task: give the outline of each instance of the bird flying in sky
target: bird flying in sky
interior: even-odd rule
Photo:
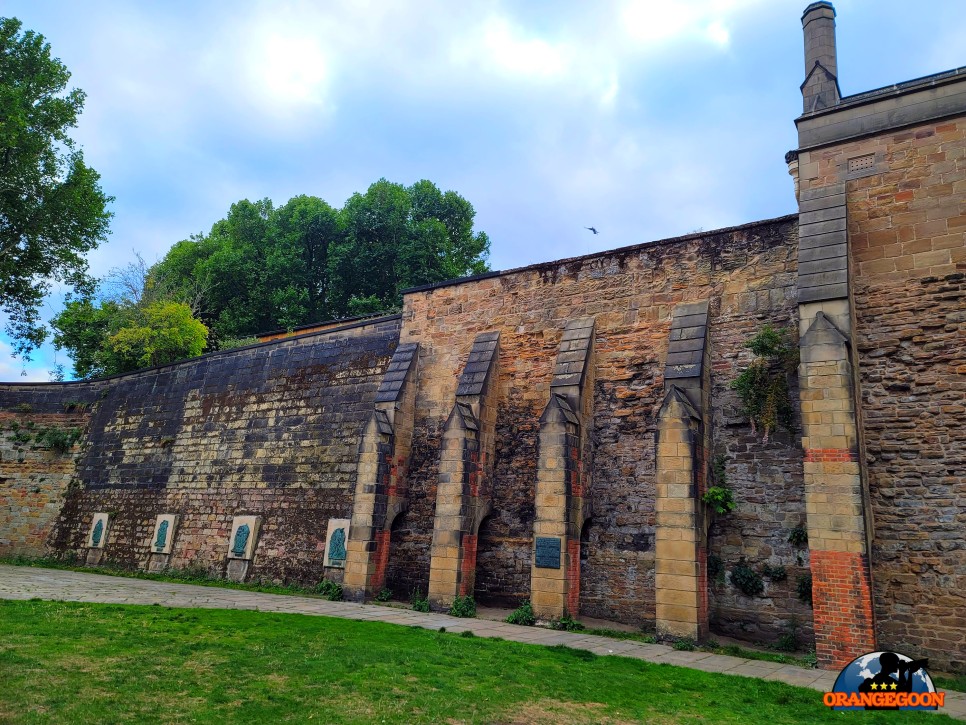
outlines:
[[[597,229],[594,227],[585,227],[585,229],[587,229],[593,232],[594,235],[597,235],[599,233]]]

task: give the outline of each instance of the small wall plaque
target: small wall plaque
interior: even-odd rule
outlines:
[[[329,519],[325,547],[324,566],[344,568],[346,559],[346,547],[350,524],[350,519]]]
[[[561,539],[554,537],[536,537],[535,557],[536,567],[543,568],[559,569],[561,565],[560,559]]]
[[[98,549],[103,548],[107,541],[109,525],[109,513],[95,513],[92,521],[87,543],[87,547]]]
[[[172,550],[172,546],[178,519],[178,516],[173,514],[163,514],[157,516],[154,530],[150,544],[150,552],[154,554],[170,554]]]
[[[236,516],[234,518],[231,532],[228,543],[228,558],[233,559],[251,560],[253,556],[259,531],[259,517],[253,516]]]

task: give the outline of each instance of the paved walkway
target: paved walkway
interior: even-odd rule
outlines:
[[[506,640],[543,645],[563,645],[604,655],[630,657],[654,663],[666,663],[704,671],[773,680],[826,692],[831,690],[837,673],[710,653],[677,651],[664,645],[614,639],[575,632],[564,632],[534,627],[526,627],[482,619],[462,619],[436,613],[422,613],[391,607],[329,601],[317,598],[270,594],[49,569],[0,565],[0,599],[39,599],[122,604],[158,605],[174,607],[254,610],[319,615],[420,627],[435,630],[445,626],[447,632],[459,633],[468,630],[481,637],[499,637]],[[942,712],[958,719],[966,720],[966,694],[949,691]]]

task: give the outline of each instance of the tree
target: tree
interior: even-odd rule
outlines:
[[[381,179],[362,194],[354,194],[339,211],[317,197],[300,195],[276,209],[267,199],[255,203],[243,200],[232,205],[226,218],[215,223],[209,233],[178,242],[150,272],[148,278],[176,299],[186,299],[185,289],[203,282],[195,312],[213,331],[208,345],[222,350],[231,341],[274,329],[289,328],[343,316],[390,310],[400,305],[403,288],[487,271],[488,236],[473,232],[474,207],[453,191],[443,193],[428,180],[406,187]]]
[[[46,331],[40,323],[39,307],[55,279],[66,283],[82,294],[92,292],[84,254],[97,246],[107,235],[111,213],[105,208],[114,198],[105,196],[99,185],[99,175],[84,163],[83,155],[68,135],[83,107],[85,96],[79,88],[65,92],[70,75],[63,63],[52,57],[43,37],[31,31],[21,32],[21,22],[13,18],[0,18],[0,306],[8,317],[6,330],[13,339],[15,354],[26,356],[45,339]]]
[[[82,380],[121,372],[120,366],[106,343],[112,332],[122,326],[121,310],[115,302],[107,301],[97,304],[87,296],[76,300],[67,299],[64,310],[50,320],[54,331],[54,345],[59,349],[67,350],[73,361],[74,376]]]
[[[119,372],[165,364],[202,354],[208,335],[208,329],[198,320],[192,316],[190,308],[184,303],[168,301],[151,303],[145,306],[138,317],[109,337],[106,344],[118,362]]]
[[[100,284],[101,299],[96,301],[90,296],[68,300],[63,311],[52,319],[55,347],[68,351],[74,362],[74,376],[85,379],[132,371],[143,367],[164,364],[203,353],[208,336],[208,328],[194,317],[190,303],[172,297],[170,289],[153,278],[139,254],[135,261],[125,267],[112,270]]]
[[[276,282],[271,293],[271,302],[277,317],[278,327],[294,327],[312,320],[323,320],[335,316],[331,307],[328,269],[330,250],[343,236],[342,221],[340,213],[320,198],[302,195],[292,199],[276,211],[272,218],[272,232],[273,242],[267,254],[266,271],[268,278]]]
[[[464,198],[452,191],[442,192],[431,182],[424,180],[408,187],[381,179],[370,186],[365,194],[354,194],[346,203],[342,211],[346,236],[333,252],[330,270],[334,309],[343,313],[362,307],[372,307],[375,300],[383,310],[401,305],[401,291],[406,288],[489,271],[485,259],[490,248],[486,233],[473,233],[474,208]]]

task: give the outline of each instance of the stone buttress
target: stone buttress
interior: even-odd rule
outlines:
[[[797,121],[800,148],[795,153],[796,194],[799,205],[798,285],[800,366],[799,375],[803,433],[805,494],[817,657],[820,667],[839,668],[861,654],[876,649],[870,564],[872,520],[864,463],[857,354],[855,343],[855,311],[850,270],[850,184],[862,183],[862,177],[875,173],[875,154],[869,154],[861,165],[845,159],[830,164],[828,147],[932,113],[930,101],[914,103],[903,109],[854,108],[854,98],[843,99],[838,93],[834,12],[831,2],[811,2],[802,18],[805,42],[806,80],[802,87],[804,113]],[[875,229],[884,229],[890,221],[883,216]],[[949,104],[930,89],[936,103]]]
[[[706,487],[711,424],[706,418],[710,414],[709,385],[708,301],[677,305],[673,313],[665,375],[665,396],[659,411],[656,455],[655,606],[656,628],[659,634],[700,639],[708,635],[707,536],[705,509],[702,497]]]
[[[592,450],[590,432],[593,416],[594,367],[593,346],[595,327],[594,317],[572,320],[566,327],[559,346],[550,392],[550,399],[540,419],[539,450],[535,500],[534,549],[531,572],[531,602],[536,616],[544,618],[558,618],[568,614],[576,617],[579,613],[580,589],[580,545],[582,528],[591,515],[588,492],[592,467]]]
[[[855,383],[849,337],[844,332],[850,329],[848,299],[840,299],[800,305],[801,324],[799,376],[803,425],[804,474],[808,537],[812,577],[816,651],[821,666],[837,667],[876,647],[869,557],[871,528],[868,524],[867,500],[860,463],[859,429],[855,406]]]
[[[428,596],[431,606],[437,609],[448,609],[456,596],[472,596],[474,592],[478,533],[480,524],[492,509],[492,476],[495,439],[496,407],[495,393],[499,351],[499,332],[480,333],[475,339],[466,364],[458,381],[455,403],[444,427],[442,438],[432,542]]]
[[[416,364],[418,357],[418,343],[406,343],[397,346],[377,393],[373,411],[363,430],[359,448],[356,485],[346,555],[344,589],[346,600],[362,601],[378,594],[385,585],[392,522],[408,505],[408,487],[407,472],[413,432]]]

